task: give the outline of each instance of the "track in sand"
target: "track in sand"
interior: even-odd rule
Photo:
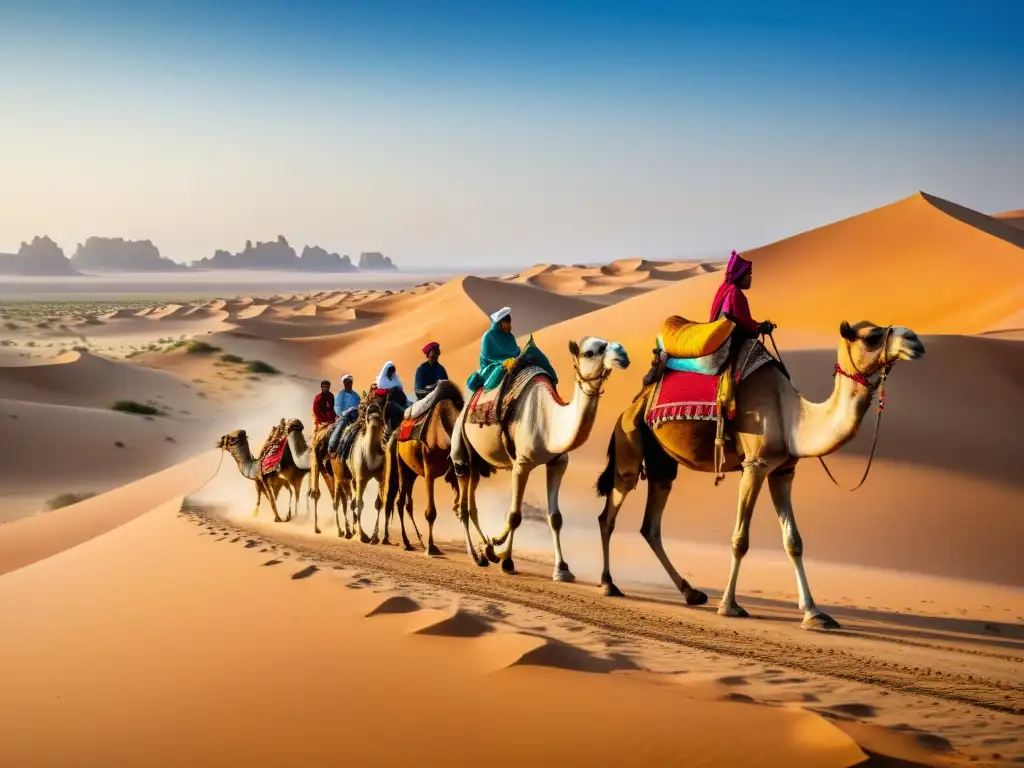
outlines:
[[[185,500],[182,512],[253,538],[275,540],[318,565],[379,571],[401,585],[423,585],[488,600],[510,603],[579,622],[622,637],[640,638],[710,653],[775,665],[835,679],[871,685],[888,691],[966,705],[1010,715],[1024,715],[1024,686],[1019,679],[1024,657],[1018,646],[1009,646],[1006,653],[967,647],[954,642],[906,640],[861,632],[808,632],[779,630],[773,621],[721,619],[710,608],[695,609],[650,598],[611,599],[598,595],[595,585],[554,583],[547,575],[551,566],[517,556],[518,575],[509,578],[496,568],[479,569],[461,551],[461,543],[449,542],[449,552],[459,552],[427,561],[421,553],[407,553],[396,547],[364,545],[326,535],[319,539],[275,528],[271,535],[262,527],[246,525],[226,516],[223,509]],[[837,647],[829,640],[836,634],[856,637],[855,650]],[[913,646],[913,664],[901,664],[898,646]]]

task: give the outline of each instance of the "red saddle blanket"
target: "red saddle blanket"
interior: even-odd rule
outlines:
[[[423,416],[419,419],[405,419],[401,422],[398,433],[398,441],[403,442],[411,440],[419,440],[421,432],[426,420]]]
[[[657,386],[653,401],[646,414],[647,423],[652,426],[664,421],[683,420],[714,420],[718,417],[717,397],[719,382],[719,376],[666,370]]]
[[[261,463],[261,470],[264,475],[271,474],[279,470],[280,466],[287,443],[284,438],[277,439],[275,444],[271,445],[266,448]]]

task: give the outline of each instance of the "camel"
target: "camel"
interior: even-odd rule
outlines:
[[[245,430],[237,430],[221,437],[216,445],[219,449],[228,451],[235,460],[240,472],[244,477],[253,481],[256,487],[257,499],[253,517],[258,516],[262,498],[266,497],[271,505],[275,522],[286,522],[280,516],[277,509],[276,500],[282,488],[289,488],[289,482],[279,472],[264,476],[260,470],[260,459],[252,455]]]
[[[350,505],[353,512],[355,533],[363,543],[375,543],[364,532],[361,523],[361,517],[364,506],[363,498],[369,479],[375,479],[381,489],[385,458],[383,439],[384,424],[382,410],[374,402],[361,407],[359,418],[364,422],[363,429],[355,439],[344,462],[336,455],[328,455],[327,446],[328,429],[315,439],[313,469],[310,494],[314,501],[314,530],[318,535],[321,531],[318,524],[319,476],[323,475],[332,499],[339,537],[351,538],[353,534],[349,526],[347,510]],[[382,505],[382,494],[378,492],[375,506],[379,515]],[[345,528],[343,533],[338,514],[340,506],[345,519]]]
[[[560,540],[562,517],[558,504],[560,484],[568,465],[568,454],[585,443],[593,427],[603,386],[614,368],[626,369],[630,364],[626,350],[621,344],[594,337],[585,337],[579,342],[569,341],[574,370],[574,388],[571,402],[563,403],[546,377],[534,378],[519,395],[507,425],[507,436],[503,435],[501,425],[465,424],[472,400],[462,410],[455,428],[461,430],[469,459],[468,471],[459,478],[460,496],[460,517],[464,526],[468,555],[481,567],[488,561],[500,563],[504,573],[515,574],[512,552],[514,535],[522,520],[521,504],[530,473],[540,465],[546,467],[548,520],[553,539],[555,561],[553,575],[554,581],[571,582],[575,579],[563,557]],[[512,497],[505,527],[501,534],[488,540],[480,531],[475,496],[480,478],[489,476],[493,467],[512,471]],[[471,519],[485,543],[484,553],[477,555],[468,528]],[[507,541],[507,546],[499,556],[493,550]],[[506,447],[511,446],[514,459]]]
[[[397,501],[397,506],[404,548],[409,552],[413,549],[405,531],[404,512],[408,514],[422,545],[422,539],[413,517],[412,498],[413,486],[417,477],[425,478],[427,498],[425,517],[428,525],[427,556],[435,556],[443,554],[433,540],[433,528],[437,515],[434,487],[435,480],[442,477],[451,484],[455,494],[453,510],[459,511],[459,484],[450,465],[449,458],[452,431],[464,405],[464,399],[458,387],[453,382],[442,382],[435,396],[436,400],[430,411],[425,432],[419,438],[399,442],[399,432],[393,432],[387,444],[383,486],[385,491],[383,544],[389,544],[389,523]]]
[[[292,419],[285,424],[287,447],[286,453],[290,460],[282,460],[281,478],[286,482],[290,494],[289,499],[289,511],[286,521],[291,520],[293,516],[291,506],[294,499],[294,515],[298,515],[298,503],[303,478],[311,471],[312,457],[312,452],[304,437],[304,426],[300,420]],[[308,500],[307,502],[307,516],[308,514]]]
[[[726,472],[741,472],[737,518],[733,539],[731,572],[718,609],[719,616],[747,617],[749,613],[736,602],[736,588],[741,562],[748,550],[750,525],[757,498],[765,480],[780,523],[785,550],[794,568],[804,629],[837,629],[840,624],[815,606],[802,561],[803,543],[795,520],[791,497],[795,466],[800,459],[828,456],[855,436],[874,396],[896,362],[916,360],[924,355],[925,347],[914,331],[901,327],[882,328],[865,321],[852,326],[842,322],[832,396],[819,404],[805,400],[778,366],[766,364],[736,386],[736,415],[726,423]],[[706,604],[707,596],[682,577],[669,560],[661,541],[661,518],[680,465],[699,472],[714,472],[715,422],[667,421],[650,428],[641,413],[632,419],[630,408],[618,419],[608,447],[609,461],[597,484],[598,494],[607,499],[599,517],[604,561],[601,583],[605,596],[622,596],[611,575],[609,562],[610,540],[618,513],[626,497],[646,471],[648,494],[641,532],[688,605]]]

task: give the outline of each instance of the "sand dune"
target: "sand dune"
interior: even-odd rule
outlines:
[[[995,218],[1003,222],[1003,223],[1024,229],[1024,209],[996,213],[992,218]]]
[[[340,749],[354,765],[410,760],[423,765],[452,765],[454,753],[424,745],[458,743],[457,752],[476,756],[489,749],[493,765],[521,765],[523,761],[635,766],[672,765],[851,766],[866,758],[853,740],[823,718],[812,713],[727,702],[692,700],[681,687],[659,686],[646,681],[534,666],[497,669],[485,678],[476,660],[486,662],[494,639],[398,632],[390,621],[408,621],[401,616],[361,618],[381,598],[344,588],[344,582],[321,574],[297,582],[274,568],[252,568],[268,558],[239,547],[225,549],[176,519],[172,502],[99,538],[0,578],[0,598],[15,621],[0,638],[0,664],[5,681],[4,714],[9,727],[4,752],[13,763],[78,764],[86,742],[90,760],[113,764],[137,761],[190,765],[320,763],[336,760]],[[249,718],[233,716],[262,701],[290,713],[335,711],[339,696],[370,712],[384,711],[396,698],[417,714],[395,739],[389,718],[355,716],[354,711],[332,718],[332,739],[317,738],[323,718],[298,716],[252,740]],[[286,674],[277,674],[271,691],[256,671],[297,638],[344,638],[348,648],[372,648],[376,664],[354,664],[352,653],[290,653]],[[496,727],[509,721],[531,737],[514,748],[491,749]],[[463,706],[477,697],[486,680],[503,691],[480,708]],[[407,685],[425,674],[445,685]],[[230,662],[210,648],[231,649]],[[615,701],[615,717],[606,718],[608,701]],[[166,739],[170,732],[188,732],[188,738]],[[379,752],[383,740],[389,744],[386,759]],[[73,647],[55,639],[75,637]],[[161,690],[157,699],[144,692]]]
[[[39,364],[0,368],[0,397],[37,403],[50,403],[63,405],[105,408],[116,400],[158,401],[162,399],[174,401],[184,407],[195,405],[196,397],[189,384],[172,376],[144,369],[125,363],[109,360],[87,352],[71,351]]]

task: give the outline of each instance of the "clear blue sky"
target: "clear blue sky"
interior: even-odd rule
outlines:
[[[191,260],[284,233],[296,247],[310,242],[344,253],[381,249],[404,267],[594,261],[633,256],[719,255],[755,246],[904,197],[920,189],[985,212],[1024,207],[1024,1],[784,2],[409,2],[80,2],[0,0],[0,253],[37,234],[50,234],[69,252],[89,235],[150,238],[172,259]]]

